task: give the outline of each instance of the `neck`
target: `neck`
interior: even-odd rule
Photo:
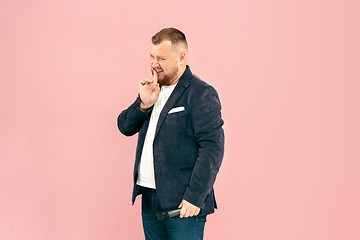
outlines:
[[[168,85],[168,86],[176,84],[178,82],[185,71],[186,69],[186,65],[185,67],[179,70],[177,77],[174,78]]]

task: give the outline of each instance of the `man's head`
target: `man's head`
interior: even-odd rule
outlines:
[[[155,34],[152,38],[152,45],[151,49],[150,56],[151,71],[157,74],[159,85],[171,85],[176,83],[186,69],[187,51],[188,48],[186,39],[184,34],[180,31],[174,28],[166,28]]]

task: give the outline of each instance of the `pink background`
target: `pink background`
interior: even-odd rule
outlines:
[[[143,239],[139,200],[132,208],[130,200],[136,137],[127,138],[119,133],[115,124],[118,114],[137,98],[138,81],[150,75],[148,63],[151,36],[163,27],[173,26],[182,30],[187,36],[189,43],[189,64],[194,72],[218,90],[223,106],[226,136],[226,149],[224,161],[215,186],[219,208],[216,214],[209,216],[204,239],[279,240],[360,239],[360,188],[359,68],[360,64],[359,1],[267,0],[154,2],[141,0],[127,3],[117,0],[71,0],[55,1],[33,0],[0,1],[0,240],[54,240]]]

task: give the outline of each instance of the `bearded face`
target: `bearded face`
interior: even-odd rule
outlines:
[[[156,45],[152,45],[151,49],[150,56],[151,71],[157,74],[158,81],[160,86],[165,85],[172,85],[177,81],[180,76],[179,67],[179,54],[176,53],[172,47],[170,41],[164,41]]]

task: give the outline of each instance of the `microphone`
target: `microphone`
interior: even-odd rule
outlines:
[[[173,210],[158,212],[155,214],[156,220],[161,222],[164,221],[165,221],[171,218],[178,217],[180,214],[181,209],[175,209],[177,210]]]

